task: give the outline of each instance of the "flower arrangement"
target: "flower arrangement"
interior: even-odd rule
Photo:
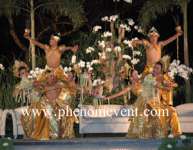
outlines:
[[[93,27],[93,32],[97,32],[102,29],[102,27],[97,25]]]
[[[173,79],[176,77],[174,76],[179,76],[186,80],[190,79],[189,78],[189,75],[193,73],[193,72],[192,68],[185,66],[187,65],[182,64],[181,65],[179,60],[172,60],[174,61],[170,64],[169,69],[169,73],[168,71],[169,76]]]
[[[0,64],[0,70],[3,71],[5,69],[3,65],[4,64]]]
[[[17,104],[13,96],[13,92],[16,84],[17,83],[17,79],[14,75],[12,69],[13,68],[7,67],[6,68],[2,65],[0,65],[1,66],[0,73],[0,108],[5,109],[10,109],[15,108],[20,104]]]
[[[39,67],[35,68],[35,69],[30,71],[28,78],[31,79],[35,79],[40,75],[43,73],[44,69],[38,68]]]
[[[105,27],[98,25],[94,26],[90,36],[94,38],[89,38],[88,40],[84,39],[84,40],[91,44],[84,44],[84,42],[81,44],[82,50],[80,55],[74,56],[73,54],[72,58],[71,63],[65,67],[66,72],[74,70],[78,76],[79,80],[80,87],[86,88],[87,81],[92,82],[91,90],[97,89],[97,87],[102,85],[104,88],[111,89],[115,88],[113,84],[109,82],[115,82],[113,78],[118,77],[120,72],[124,71],[127,79],[129,69],[134,67],[140,63],[144,52],[140,50],[142,49],[137,49],[133,48],[132,44],[133,40],[135,40],[138,38],[133,38],[127,39],[122,35],[125,31],[132,36],[133,32],[138,32],[142,33],[142,28],[135,23],[133,19],[128,19],[124,21],[120,20],[119,15],[114,15],[112,16],[105,16],[101,18],[101,21],[105,23]],[[102,84],[98,84],[100,78],[101,80]],[[88,74],[92,74],[90,75],[88,80],[88,78]],[[87,91],[85,89],[81,91]],[[94,41],[90,43],[89,41]],[[105,87],[110,86],[112,87]],[[120,39],[121,36],[121,41]]]

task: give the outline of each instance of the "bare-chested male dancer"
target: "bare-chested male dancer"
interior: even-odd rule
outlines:
[[[162,48],[175,40],[184,33],[182,31],[180,26],[177,27],[176,28],[176,34],[166,40],[162,41],[158,41],[158,40],[160,36],[158,32],[153,26],[152,30],[151,28],[148,34],[149,40],[144,39],[140,40],[134,40],[132,43],[132,44],[135,48],[136,46],[141,44],[145,46],[146,50],[146,67],[144,71],[144,75],[145,74],[151,73],[154,65],[158,62],[159,62],[162,56],[161,55]]]
[[[73,47],[68,47],[64,45],[58,45],[59,41],[60,41],[60,37],[57,35],[51,35],[50,42],[49,40],[49,45],[41,43],[31,38],[29,34],[30,32],[27,28],[25,31],[24,37],[30,41],[33,44],[44,50],[46,57],[47,66],[46,64],[46,70],[54,71],[55,75],[60,79],[63,79],[64,77],[64,72],[61,68],[60,66],[61,58],[63,52],[69,50],[73,51],[75,53],[78,49],[78,45],[77,45]]]

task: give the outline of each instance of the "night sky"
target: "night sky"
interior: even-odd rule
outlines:
[[[86,0],[84,6],[85,4],[85,12],[88,20],[86,24],[79,30],[84,31],[88,31],[88,29],[95,25],[96,25],[101,22],[100,21],[101,17],[108,15],[108,16],[111,15],[119,13],[119,15],[120,13],[122,18],[130,18],[137,19],[139,11],[143,4],[145,0],[132,0],[134,1],[132,5],[129,4],[122,1],[118,3],[113,3],[113,0]],[[9,33],[9,26],[6,18],[2,16],[1,18],[0,16],[0,52],[1,56],[5,57],[10,60],[13,60],[14,58],[21,59],[23,58],[23,53],[17,46],[12,39]],[[160,39],[164,39],[174,34],[175,32],[175,26],[174,22],[171,18],[171,14],[166,14],[168,15],[162,16],[161,15],[159,19],[155,21],[154,25],[159,31],[161,36]],[[189,48],[190,62],[191,66],[193,66],[193,62],[191,61],[193,58],[193,14],[193,2],[192,0],[189,4],[188,8],[189,18]],[[25,27],[25,21],[22,15],[21,16],[15,17],[15,21],[16,31],[19,35],[19,36],[22,41],[23,42],[27,44],[27,41],[23,38],[23,34]],[[176,47],[175,42],[166,47],[166,50],[163,52],[172,56],[172,58],[176,58]],[[183,62],[183,46],[181,41],[180,48],[180,58]],[[183,37],[179,40],[183,41]]]

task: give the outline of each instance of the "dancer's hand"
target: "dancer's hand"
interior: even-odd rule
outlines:
[[[38,89],[42,88],[43,84],[39,81],[37,81],[37,80],[33,82],[33,86],[37,89]]]
[[[177,26],[175,29],[178,36],[181,36],[183,33],[181,26]]]
[[[72,49],[72,50],[75,54],[79,48],[78,44],[77,46],[76,44]]]
[[[133,40],[131,43],[132,46],[135,47],[136,47],[141,44],[141,41],[139,40]]]
[[[104,95],[103,100],[110,100],[110,97],[108,95],[107,97],[105,96]]]
[[[30,35],[30,29],[25,29],[24,36],[26,39],[29,39]]]

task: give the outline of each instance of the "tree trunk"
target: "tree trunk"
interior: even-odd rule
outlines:
[[[31,23],[31,38],[34,39],[35,39],[35,17],[34,4],[34,0],[30,0],[30,5],[31,9],[30,13]],[[35,49],[35,45],[33,44],[31,44],[30,48],[31,46],[31,52],[32,60],[31,58],[32,64],[32,69],[35,69],[36,65],[36,58]]]
[[[189,53],[188,49],[189,51],[188,46],[188,11],[187,13],[188,9],[188,1],[186,0],[184,0],[182,4],[183,13],[184,31],[184,61],[187,66],[189,66]],[[190,80],[186,81],[186,102],[191,102],[191,90],[190,81],[188,81]]]
[[[15,32],[13,20],[12,21],[11,15],[8,19],[10,27],[10,31],[9,32],[13,39],[15,43],[21,50],[25,52],[25,61],[28,62],[28,54],[27,56],[28,52],[28,48],[24,45],[23,44],[20,40],[16,32]]]

